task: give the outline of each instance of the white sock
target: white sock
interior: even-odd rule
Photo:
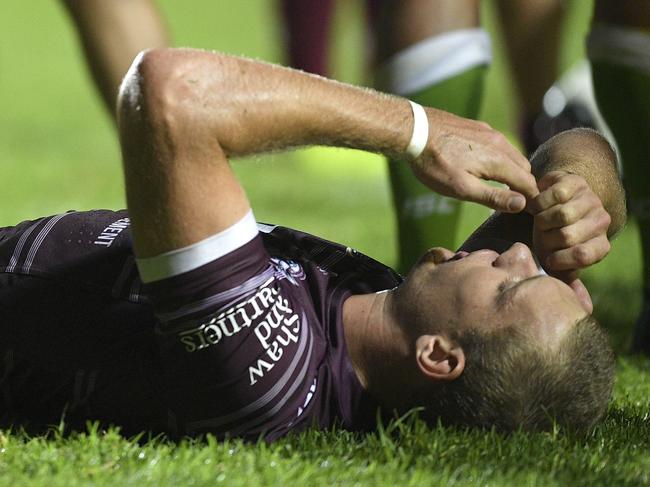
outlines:
[[[588,38],[587,48],[589,59],[593,61],[599,61],[632,68],[650,74],[650,33],[638,29],[608,24],[596,24],[592,28]]]
[[[474,67],[491,64],[492,52],[490,39],[487,32],[481,28],[459,29],[425,39],[395,54],[380,66],[376,75],[376,86],[380,89],[403,96],[415,93],[430,86],[455,76]]]

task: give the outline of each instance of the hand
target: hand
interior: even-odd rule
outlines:
[[[539,192],[528,160],[508,142],[504,136],[485,123],[462,118],[443,111],[427,108],[430,132],[427,147],[421,156],[412,162],[412,169],[419,180],[437,193],[463,200],[476,202],[502,212],[517,213],[525,208],[527,199],[533,199]],[[508,185],[510,189],[498,188],[487,184],[480,179],[497,181]]]
[[[538,185],[541,193],[529,203],[529,210],[533,215],[533,243],[534,249],[544,268],[550,273],[571,285],[577,280],[577,271],[598,262],[608,254],[610,247],[607,232],[611,219],[601,202],[582,177],[563,171],[553,171],[546,174],[539,180]]]

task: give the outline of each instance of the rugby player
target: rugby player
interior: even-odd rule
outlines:
[[[22,223],[0,231],[1,390],[2,414],[6,421],[58,422],[63,414],[71,426],[91,419],[121,425],[127,433],[146,430],[178,436],[206,433],[255,439],[263,434],[269,440],[309,426],[367,430],[375,426],[378,408],[387,416],[422,406],[425,420],[506,429],[548,429],[554,420],[573,428],[588,428],[604,414],[613,382],[613,357],[606,338],[589,315],[592,302],[575,272],[603,258],[609,249],[608,237],[623,225],[626,211],[610,145],[594,132],[575,131],[553,138],[535,157],[536,185],[525,160],[498,134],[484,124],[412,104],[402,99],[268,64],[202,51],[163,49],[141,54],[126,75],[117,106],[129,213],[107,211],[71,212]],[[348,248],[287,228],[256,223],[244,192],[230,169],[228,157],[307,144],[341,145],[403,156],[422,180],[435,189],[514,212],[493,214],[457,254],[439,247],[427,251],[405,279],[383,265]],[[529,248],[533,245],[541,262],[560,279],[541,274]],[[511,189],[488,187],[476,175],[505,181]]]
[[[425,106],[435,107],[465,118],[478,119],[484,88],[484,79],[491,61],[492,51],[489,35],[480,25],[479,12],[480,0],[433,1],[429,0],[405,0],[398,2],[386,2],[380,19],[377,38],[379,63],[375,77],[375,85],[379,90],[403,96]],[[388,158],[388,167],[398,229],[399,271],[406,272],[433,240],[443,246],[454,248],[489,214],[485,209],[433,192],[424,184],[398,159]]]
[[[643,257],[643,301],[642,310],[636,324],[631,351],[650,355],[650,173],[647,169],[647,162],[650,149],[650,98],[648,94],[650,87],[650,3],[639,0],[625,0],[618,2],[607,0],[596,0],[591,31],[588,38],[588,53],[591,64],[595,92],[599,107],[616,140],[620,151],[625,184],[630,201],[630,211],[635,217],[638,225]]]

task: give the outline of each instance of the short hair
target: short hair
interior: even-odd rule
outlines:
[[[585,431],[594,426],[604,415],[611,397],[615,372],[615,357],[605,333],[592,316],[587,316],[576,323],[556,347],[541,347],[518,327],[509,327],[485,333],[475,329],[453,338],[460,344],[465,354],[465,370],[456,380],[429,388],[422,417],[430,422],[491,428],[503,431],[523,430],[527,431],[550,430],[556,424],[574,431]]]

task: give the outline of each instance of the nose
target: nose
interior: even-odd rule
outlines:
[[[519,242],[514,244],[506,251],[499,255],[499,256],[494,262],[494,266],[508,269],[516,273],[522,278],[532,277],[539,274],[538,268],[535,260],[529,247],[522,243]]]
[[[445,248],[439,247],[434,247],[427,252],[431,259],[435,264],[439,264],[447,261],[453,258],[456,255],[450,250]]]

